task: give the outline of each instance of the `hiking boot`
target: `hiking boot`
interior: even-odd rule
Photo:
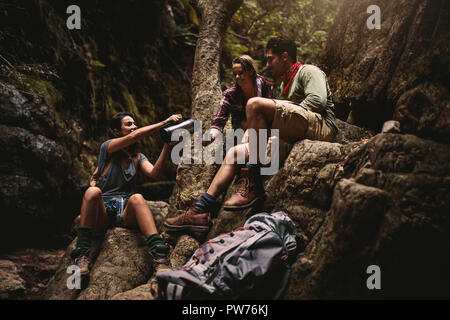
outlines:
[[[248,168],[241,168],[241,176],[239,180],[238,179],[239,186],[235,194],[232,195],[224,204],[224,209],[233,210],[244,209],[250,207],[263,197],[263,193],[261,183],[256,179],[254,175],[249,172]]]
[[[153,264],[155,271],[155,273],[159,272],[163,272],[170,271],[172,270],[169,259],[169,253],[170,249],[168,245],[164,244],[159,244],[155,246],[155,252],[156,253],[152,254],[153,258]]]
[[[168,231],[178,231],[182,230],[199,231],[207,231],[209,228],[209,213],[201,212],[192,205],[188,210],[184,213],[174,218],[167,218],[164,224]]]
[[[81,276],[85,276],[89,274],[89,270],[90,260],[87,256],[83,255],[75,259],[75,264],[79,267]]]

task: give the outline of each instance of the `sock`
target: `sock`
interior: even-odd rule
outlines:
[[[210,212],[212,208],[216,203],[216,198],[211,195],[207,194],[209,193],[204,193],[197,202],[196,201],[195,207],[202,212]]]
[[[150,250],[153,256],[157,256],[159,252],[158,253],[157,247],[158,249],[158,245],[164,245],[164,243],[161,237],[158,233],[150,235],[146,238],[146,243]]]
[[[93,231],[92,234],[92,239],[95,243],[95,241],[100,241],[104,238],[105,234],[105,231],[101,232],[97,232]]]
[[[93,228],[91,227],[80,227],[82,226],[78,227],[78,234],[76,248],[78,257],[83,255],[87,255],[88,252],[91,246],[92,237],[93,233]]]

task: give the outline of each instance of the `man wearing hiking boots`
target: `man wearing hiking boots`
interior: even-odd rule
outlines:
[[[279,139],[292,144],[302,139],[329,141],[334,141],[338,130],[335,119],[334,106],[325,73],[317,67],[312,65],[303,65],[297,61],[297,49],[294,41],[281,38],[271,38],[267,44],[266,49],[267,67],[275,78],[281,79],[280,90],[280,100],[257,97],[249,99],[246,105],[246,115],[248,128],[257,130],[266,129],[279,129]],[[260,165],[248,163],[250,146],[248,142],[230,148],[223,163],[213,180],[208,190],[183,214],[175,218],[166,219],[164,224],[167,230],[208,230],[209,213],[216,203],[217,196],[224,192],[232,181],[237,165],[238,154],[245,154],[246,167],[241,170],[241,184],[237,191],[224,205],[225,209],[247,208],[261,198],[263,193],[259,175]]]

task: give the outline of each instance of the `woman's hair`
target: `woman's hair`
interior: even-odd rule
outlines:
[[[241,64],[242,67],[245,73],[247,71],[252,71],[252,77],[253,81],[256,81],[257,72],[258,72],[255,62],[249,55],[242,55],[242,56],[234,58],[232,62],[232,64]]]
[[[110,126],[108,130],[108,135],[110,139],[118,138],[119,136],[115,134],[114,129],[121,130],[122,124],[122,120],[125,116],[129,116],[133,118],[134,120],[134,116],[131,113],[127,112],[119,112],[112,117],[110,121]],[[137,149],[138,143],[134,143],[134,144],[126,148],[125,152],[134,156],[138,152],[136,151]]]
[[[127,112],[119,112],[112,117],[110,121],[110,126],[108,130],[108,134],[110,138],[117,138],[118,136],[114,133],[114,129],[121,130],[122,123],[122,119],[126,116],[129,116],[133,118],[134,120],[134,116],[131,113]]]

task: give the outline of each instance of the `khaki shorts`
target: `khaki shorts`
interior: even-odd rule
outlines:
[[[335,138],[335,133],[332,128],[329,127],[322,115],[308,110],[301,106],[297,105],[285,100],[273,100],[276,104],[276,109],[272,125],[272,129],[279,129],[279,133],[280,139],[284,140],[290,143],[294,143],[299,140],[304,139],[327,141],[333,141]]]
[[[276,105],[276,109],[272,125],[272,129],[279,129],[279,137],[273,136],[269,137],[265,153],[267,158],[271,158],[272,145],[275,138],[277,139],[278,149],[277,155],[280,165],[285,161],[291,150],[294,143],[302,139],[318,140],[325,141],[334,141],[335,137],[335,132],[327,125],[325,120],[322,115],[308,110],[300,106],[285,100],[277,100],[273,99]],[[251,151],[248,143],[246,146],[250,158]]]

